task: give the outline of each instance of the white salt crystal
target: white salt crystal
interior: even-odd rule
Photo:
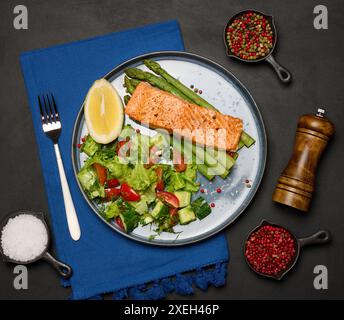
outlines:
[[[43,222],[38,218],[29,214],[21,214],[8,220],[2,231],[1,238],[1,246],[4,254],[11,259],[22,262],[27,262],[37,257],[46,249],[48,242],[48,236],[46,228]]]

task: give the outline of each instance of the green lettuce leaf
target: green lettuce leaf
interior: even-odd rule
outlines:
[[[87,135],[85,142],[81,145],[81,147],[80,151],[83,152],[89,156],[93,156],[99,149],[100,151],[101,145],[94,141],[90,135]]]
[[[117,202],[115,201],[116,202],[111,202],[106,208],[105,207],[104,214],[107,219],[111,219],[117,217],[120,213],[121,212]]]
[[[92,199],[98,197],[105,197],[105,191],[103,186],[100,186],[97,177],[96,173],[92,166],[84,166],[79,172],[77,176],[80,183],[82,187],[85,191],[90,199]]]
[[[128,174],[124,179],[128,184],[130,186],[135,190],[139,191],[143,191],[149,188],[152,183],[156,182],[157,178],[155,171],[151,169],[148,169],[144,168],[143,164],[136,164],[132,170]]]

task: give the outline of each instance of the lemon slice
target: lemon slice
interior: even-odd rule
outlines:
[[[84,111],[86,123],[89,133],[94,140],[99,143],[106,144],[115,140],[119,135],[123,126],[124,116],[123,105],[120,97],[114,87],[109,82],[104,79],[96,80],[89,90],[85,102]]]

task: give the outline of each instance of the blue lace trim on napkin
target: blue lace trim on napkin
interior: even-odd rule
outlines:
[[[192,272],[184,274],[176,274],[176,275],[156,280],[150,283],[142,284],[131,287],[118,290],[110,293],[114,294],[111,299],[116,300],[130,299],[137,300],[157,300],[164,299],[169,294],[173,292],[180,295],[192,295],[194,292],[194,287],[198,288],[203,291],[207,290],[209,286],[219,287],[224,286],[226,282],[228,261],[223,261],[210,266],[198,268]],[[87,300],[102,300],[104,296],[100,295],[95,295]],[[68,280],[63,280],[62,283],[64,287],[70,287],[70,284]],[[71,296],[70,299],[74,299]]]
[[[132,287],[119,290],[113,292],[113,300],[121,300],[129,298],[135,300],[155,300],[164,299],[167,294],[174,293],[181,295],[192,295],[194,292],[194,286],[204,291],[206,291],[210,285],[217,287],[225,286],[228,262],[221,262],[209,267],[198,268],[193,272],[186,274],[177,274],[176,276],[168,277],[162,279],[156,280],[152,283],[139,285]],[[89,300],[102,300],[102,295],[98,295],[90,298]]]

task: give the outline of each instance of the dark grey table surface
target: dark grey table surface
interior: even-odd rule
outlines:
[[[258,193],[245,213],[226,231],[231,255],[226,286],[218,289],[212,287],[206,292],[197,291],[190,299],[344,299],[344,216],[343,211],[344,113],[343,73],[344,69],[343,48],[344,8],[341,0],[322,1],[306,0],[278,1],[274,0],[254,1],[231,0],[203,1],[176,1],[54,0],[33,0],[11,1],[0,0],[0,104],[1,108],[0,125],[0,164],[2,181],[0,188],[0,218],[10,211],[20,208],[30,208],[34,210],[48,212],[48,208],[28,104],[18,58],[20,52],[63,43],[170,19],[177,19],[181,26],[187,50],[210,58],[226,67],[244,83],[252,94],[260,108],[265,122],[268,136],[268,159],[265,175]],[[271,197],[277,179],[291,153],[297,120],[303,113],[314,113],[318,107],[326,107],[327,115],[336,125],[336,134],[321,163],[317,177],[317,190],[309,213],[305,214],[274,204]],[[294,271],[281,282],[268,281],[257,277],[246,266],[242,252],[244,239],[248,231],[258,224],[263,218],[282,224],[294,231],[297,236],[304,236],[323,228],[330,230],[333,236],[333,242],[327,246],[310,248],[304,251]],[[279,42],[275,57],[293,73],[293,83],[287,87],[280,83],[272,70],[267,64],[247,65],[228,59],[225,54],[222,39],[222,31],[227,19],[236,12],[248,8],[253,8],[275,15],[279,36]],[[71,291],[60,286],[58,276],[53,269],[42,262],[29,267],[29,290],[18,291],[13,288],[13,267],[0,262],[0,299],[66,299]],[[329,30],[315,30],[313,26],[313,7],[318,4],[326,4],[329,12]],[[13,26],[13,7],[18,4],[26,5],[29,12],[29,30],[15,30]],[[328,290],[315,290],[313,286],[313,268],[317,265],[327,265],[329,280]],[[170,299],[180,297],[172,295]]]

